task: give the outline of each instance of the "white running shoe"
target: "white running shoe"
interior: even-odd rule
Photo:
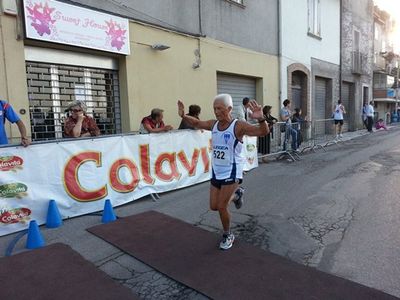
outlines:
[[[231,248],[235,239],[234,235],[231,233],[229,234],[224,234],[223,237],[222,241],[220,243],[220,249],[223,250],[227,250]]]

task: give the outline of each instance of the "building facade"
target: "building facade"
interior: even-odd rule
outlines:
[[[349,0],[342,0],[342,24],[341,63],[341,98],[346,109],[345,125],[350,130],[355,130],[363,128],[362,118],[361,115],[363,103],[368,102],[372,100],[372,90],[374,46],[373,27],[374,22],[373,15],[373,0],[367,0],[351,1]]]
[[[373,98],[375,109],[375,119],[382,119],[389,123],[391,122],[391,114],[397,110],[397,95],[396,90],[398,86],[396,83],[396,78],[398,78],[398,69],[399,55],[395,53],[395,50],[391,41],[391,37],[395,24],[389,13],[381,10],[376,6],[374,8],[374,49],[373,72]]]
[[[281,101],[287,98],[292,101],[292,108],[301,108],[303,112],[310,120],[321,120],[331,117],[333,103],[339,98],[339,76],[340,54],[340,1],[336,0],[281,0],[280,5],[280,67]]]
[[[99,124],[103,134],[113,134],[138,130],[141,118],[149,114],[152,108],[159,107],[165,110],[164,121],[177,127],[179,121],[176,110],[176,101],[181,98],[186,104],[199,104],[202,108],[201,119],[213,118],[212,99],[217,93],[226,92],[232,94],[236,107],[240,105],[242,98],[246,96],[257,99],[260,104],[270,104],[277,108],[279,93],[278,71],[277,2],[272,0],[242,1],[221,0],[212,2],[203,0],[171,1],[102,1],[47,1],[49,8],[45,8],[45,0],[19,0],[15,12],[7,0],[2,0],[0,55],[4,58],[0,63],[0,97],[8,100],[21,115],[25,123],[30,125],[33,140],[62,138],[62,129],[66,106],[73,100],[84,100],[88,105],[89,114],[93,116]],[[85,46],[98,40],[89,41],[84,26],[101,28],[114,17],[127,21],[125,44],[130,46],[129,54]],[[50,18],[51,35],[33,24],[45,14]],[[78,44],[53,40],[56,27],[59,40],[63,35],[72,36],[79,40]],[[24,35],[32,25],[42,35],[35,38]],[[12,141],[18,134],[15,126],[10,126],[8,132]],[[96,24],[94,15],[104,13],[104,24]],[[117,34],[119,29],[114,28],[106,32]],[[76,29],[65,29],[71,24],[76,25]],[[38,11],[32,13],[29,9]]]

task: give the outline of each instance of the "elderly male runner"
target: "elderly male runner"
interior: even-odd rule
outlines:
[[[237,198],[235,192],[242,181],[245,159],[242,154],[242,140],[244,135],[251,136],[264,136],[268,134],[269,130],[263,115],[261,106],[253,99],[250,103],[250,108],[253,113],[253,117],[259,121],[259,126],[250,125],[244,121],[240,121],[232,118],[231,114],[233,106],[232,97],[228,94],[220,94],[215,97],[213,104],[214,112],[217,120],[202,121],[184,114],[184,104],[178,100],[178,111],[179,115],[186,122],[196,128],[208,130],[212,130],[212,176],[210,188],[210,209],[216,211],[218,210],[223,228],[223,238],[220,244],[220,249],[226,250],[232,247],[234,240],[234,236],[230,229],[230,222],[231,216],[228,209],[229,203],[233,200],[238,209],[241,205],[241,193]]]

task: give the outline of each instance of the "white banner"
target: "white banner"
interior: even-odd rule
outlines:
[[[29,220],[36,220],[40,225],[45,223],[49,200],[55,199],[61,214],[65,218],[103,210],[104,199],[111,199],[113,206],[121,205],[153,193],[164,192],[188,186],[209,180],[211,171],[210,132],[184,130],[163,134],[135,135],[98,138],[91,140],[69,140],[58,143],[34,144],[27,148],[17,147],[0,148],[0,236],[25,229]],[[245,142],[247,170],[257,166],[257,153],[255,145],[256,138],[246,138]]]
[[[250,137],[246,136],[243,138],[244,148],[244,155],[246,159],[246,165],[245,163],[244,171],[248,171],[254,168],[258,167],[258,160],[257,141],[257,137]]]
[[[129,31],[129,21],[119,17],[52,0],[23,0],[26,35],[28,38],[88,48],[128,55],[130,54]]]

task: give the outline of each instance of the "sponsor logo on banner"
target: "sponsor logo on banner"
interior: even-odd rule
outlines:
[[[246,148],[248,152],[253,152],[256,148],[257,147],[253,144],[247,144]]]
[[[247,157],[247,161],[251,166],[254,162],[254,157]]]
[[[0,171],[13,171],[22,170],[23,160],[21,157],[15,156],[9,155],[11,156],[0,156]]]
[[[3,198],[16,198],[20,199],[27,196],[28,194],[27,192],[28,188],[25,184],[21,183],[10,183],[6,184],[0,185],[0,197]]]
[[[0,215],[0,223],[7,225],[12,224],[19,223],[23,223],[23,224],[30,220],[31,210],[27,208],[13,208],[15,209],[6,210],[2,210],[2,211]]]
[[[161,153],[151,161],[149,144],[139,146],[140,159],[139,163],[133,159],[127,158],[119,158],[114,161],[106,172],[108,173],[109,183],[105,183],[101,188],[90,190],[82,185],[79,176],[79,169],[84,165],[88,163],[95,163],[97,167],[102,168],[103,153],[95,151],[88,151],[77,154],[69,158],[65,166],[63,174],[63,182],[66,193],[73,199],[80,202],[86,202],[95,201],[106,197],[109,193],[110,188],[118,193],[127,193],[134,192],[140,183],[152,186],[161,182],[166,183],[180,180],[183,172],[188,173],[189,177],[195,176],[199,160],[202,164],[204,173],[209,173],[209,158],[206,146],[199,149],[193,149],[192,155],[189,159],[185,151]],[[122,168],[130,174],[130,180],[122,180],[121,175]],[[179,169],[179,164],[183,167]]]

